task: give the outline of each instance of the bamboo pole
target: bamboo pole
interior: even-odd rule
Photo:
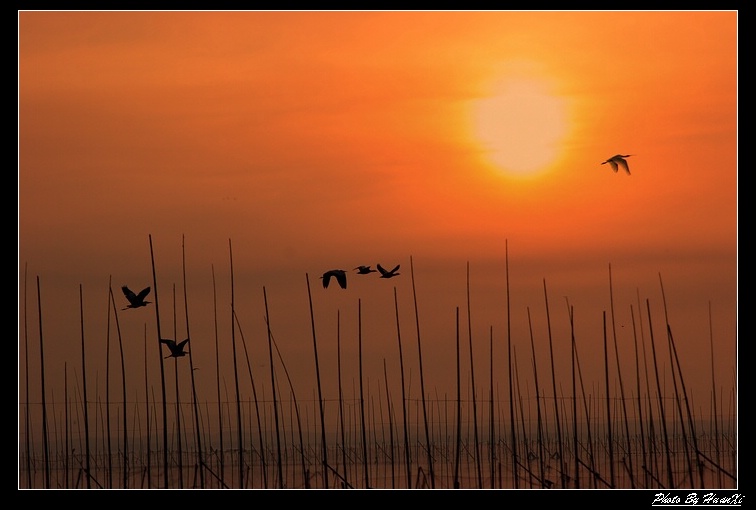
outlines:
[[[405,472],[407,480],[407,488],[411,488],[412,484],[411,455],[408,433],[407,408],[407,401],[405,379],[405,375],[401,337],[396,287],[394,287],[394,297],[396,324],[400,367],[401,380],[403,432],[404,440],[405,464]]]
[[[410,256],[411,276],[415,317],[418,350],[419,368],[419,372],[421,391],[421,396],[424,424],[426,443],[427,458],[429,475],[431,483],[431,488],[435,489],[435,475],[433,463],[432,446],[430,437],[427,413],[426,397],[424,381],[422,354],[417,297],[415,285],[413,260]]]
[[[565,473],[563,462],[564,457],[561,425],[556,387],[556,380],[554,362],[553,343],[548,298],[545,278],[543,282],[548,335],[551,365],[552,385],[554,404],[555,419],[557,434],[557,445],[559,457],[560,488],[566,488]]]
[[[714,346],[713,333],[712,316],[711,303],[709,300],[708,307],[709,329],[710,349],[712,384],[712,392],[713,414],[712,418],[714,422],[715,453],[715,457],[717,465],[721,463],[720,456],[719,429],[718,424],[719,420],[718,415],[715,378],[714,361]],[[722,487],[722,474],[720,469],[717,472],[718,487]]]
[[[41,302],[40,279],[37,275],[37,288],[38,308],[39,328],[40,350],[40,372],[41,394],[42,418],[43,451],[44,461],[44,471],[45,489],[51,489],[49,457],[49,444],[48,433],[46,393],[45,382],[45,372],[44,349],[42,321],[42,307]]]
[[[310,285],[308,273],[306,278],[312,330],[314,353],[314,357],[316,372],[318,400],[321,428],[322,456],[322,464],[323,488],[329,488],[328,477],[328,470],[327,447],[325,423],[323,400],[319,365],[315,325]]]
[[[517,435],[515,424],[514,401],[514,390],[512,368],[512,349],[511,326],[511,312],[508,251],[508,239],[505,243],[505,261],[506,283],[506,298],[507,320],[507,364],[508,368],[510,429],[513,480],[515,489],[519,488],[519,464],[516,453]]]
[[[456,423],[455,430],[456,434],[455,447],[454,475],[453,482],[454,489],[461,489],[459,477],[460,464],[461,442],[461,391],[460,368],[459,327],[459,309],[457,306],[456,311],[456,358],[456,414]]]
[[[690,400],[688,397],[681,366],[668,318],[666,299],[661,278],[661,274],[659,276],[665,314],[665,318],[669,347],[674,360],[673,371],[676,367],[679,377],[684,400],[687,418],[690,429],[690,434],[693,445],[695,457],[695,465],[698,471],[700,487],[704,487],[703,468],[703,463],[701,459],[701,453],[698,444],[697,433],[696,435],[695,424],[690,407]],[[690,457],[688,463],[690,469],[691,485],[693,482],[693,476]],[[681,423],[683,422],[682,413],[681,408],[679,412]],[[688,453],[688,442],[685,440],[686,450],[686,456]],[[680,406],[678,398],[678,407]]]
[[[79,285],[80,308],[81,342],[82,376],[83,398],[84,423],[85,433],[85,468],[87,476],[86,478],[87,488],[91,489],[91,464],[90,460],[91,456],[90,447],[88,403],[86,375],[85,341],[84,334],[83,299],[82,284]]]
[[[215,344],[216,393],[217,399],[218,425],[219,447],[220,454],[219,457],[219,480],[221,485],[225,486],[225,456],[224,443],[223,420],[223,409],[221,393],[220,359],[219,348],[218,322],[217,317],[217,302],[216,281],[215,277],[214,266],[211,265],[211,269],[213,288],[213,312],[214,322]]]
[[[671,461],[671,449],[668,436],[665,412],[664,409],[664,395],[662,391],[659,378],[658,367],[653,330],[651,322],[650,304],[648,298],[646,301],[649,325],[650,338],[651,342],[656,383],[659,407],[659,411],[663,434],[664,447],[666,459],[668,480],[668,488],[675,488],[672,464]]]
[[[589,465],[585,464],[582,460],[578,460],[580,464],[587,468],[592,475],[593,484],[596,489],[595,483],[599,480],[603,482],[603,478],[598,473],[595,463],[596,461],[594,451],[594,442],[592,434],[591,422],[591,418],[588,401],[585,390],[585,385],[583,380],[576,340],[573,347],[575,363],[583,404],[586,425],[587,443],[588,453],[590,461]],[[574,312],[567,299],[566,302],[571,317],[574,317]]]
[[[264,488],[268,489],[267,467],[266,456],[265,452],[266,446],[263,436],[263,429],[260,415],[259,402],[248,349],[243,331],[237,314],[234,313],[235,324],[238,328],[241,339],[253,394],[258,432],[262,470]],[[275,378],[272,376],[273,386],[273,404],[277,418],[277,404],[275,388]],[[277,440],[280,445],[280,437],[278,425],[276,422],[276,432]],[[281,461],[280,446],[278,452],[278,465],[280,471],[281,468]],[[283,475],[279,470],[279,485],[283,483]],[[265,300],[267,300],[265,293],[265,287],[263,289]],[[266,306],[266,323],[268,319]]]
[[[113,488],[112,448],[111,439],[110,403],[110,393],[109,389],[110,383],[110,308],[112,289],[110,279],[108,288],[109,294],[107,301],[108,303],[106,333],[106,377],[105,381],[106,417],[107,443],[107,461],[108,467],[107,472],[108,474],[107,479],[108,487]]]
[[[613,448],[612,422],[611,413],[611,396],[609,384],[609,374],[608,353],[606,327],[606,313],[604,310],[603,315],[603,330],[604,352],[605,384],[606,395],[607,429],[607,439],[609,455],[610,479],[610,488],[616,488]]]
[[[188,356],[189,354],[190,374],[194,422],[195,438],[197,450],[197,458],[200,468],[198,473],[200,481],[200,489],[205,489],[204,466],[204,457],[203,453],[201,431],[194,370],[192,341],[190,339]],[[184,304],[186,327],[186,338],[191,339],[190,329],[188,297],[186,273],[185,240],[182,234],[182,270],[183,286]]]
[[[489,333],[489,417],[489,473],[491,480],[491,488],[496,489],[495,478],[497,457],[496,452],[495,416],[494,414],[495,410],[494,403],[495,399],[494,390],[494,368],[493,331],[493,326],[489,326]]]
[[[625,436],[627,448],[627,459],[629,467],[628,471],[632,489],[636,488],[633,469],[631,436],[630,435],[627,410],[619,356],[619,352],[617,340],[614,308],[612,278],[611,264],[609,264],[609,284],[610,304],[612,331],[617,369],[617,373],[620,389],[620,398],[622,407],[625,429]]]
[[[145,323],[144,338],[144,377],[145,399],[145,406],[146,440],[146,473],[148,488],[152,488],[151,463],[151,423],[149,391],[148,380],[147,355],[147,336],[146,325]]]
[[[580,470],[579,472],[580,459],[578,445],[578,425],[576,377],[576,343],[575,338],[573,308],[569,307],[568,311],[570,323],[571,349],[571,371],[572,393],[572,399],[573,407],[572,411],[573,417],[573,440],[574,470],[575,488],[580,490]]]
[[[344,486],[348,485],[348,471],[345,434],[344,423],[344,406],[342,384],[341,348],[340,341],[340,310],[337,310],[337,363],[339,406],[339,417],[341,437],[341,446],[343,471],[342,476]]]
[[[292,396],[294,408],[296,415],[299,437],[299,442],[301,458],[302,476],[307,489],[309,486],[309,479],[306,460],[300,414],[299,407],[296,396],[295,390],[279,348],[270,328],[266,315],[266,321],[270,335],[270,339],[277,352],[279,360],[287,378]]]
[[[30,416],[29,373],[28,327],[27,316],[28,312],[27,299],[27,288],[28,264],[24,265],[24,310],[23,314],[24,334],[24,352],[25,374],[25,421],[24,425],[25,429],[25,456],[27,488],[32,489],[31,452],[30,428],[31,423]],[[66,457],[68,454],[68,449],[66,445]],[[66,465],[66,474],[68,471]],[[68,474],[65,479],[68,480]],[[66,482],[66,489],[68,487]]]
[[[118,340],[121,363],[121,378],[122,388],[123,410],[123,420],[122,425],[124,430],[123,441],[124,460],[123,467],[123,489],[129,488],[129,463],[130,457],[128,456],[129,440],[127,422],[127,388],[126,379],[125,358],[118,314],[118,310],[116,306],[111,284],[109,282],[109,303],[112,305]]]
[[[370,488],[369,463],[367,442],[366,433],[365,410],[364,402],[362,348],[362,325],[361,300],[358,298],[358,356],[359,378],[360,406],[360,414],[363,454],[363,464],[364,488]]]
[[[472,327],[470,289],[470,265],[468,260],[467,265],[467,311],[468,333],[470,361],[470,373],[472,384],[472,400],[475,459],[477,479],[479,489],[483,488],[482,470],[480,454],[480,449],[478,432],[476,388],[474,370]]]
[[[64,363],[64,392],[65,420],[65,455],[64,468],[66,472],[65,477],[65,487],[66,489],[70,488],[70,457],[69,459],[70,452],[69,439],[70,433],[69,428],[70,424],[70,420],[68,415],[69,411],[68,388],[67,363]]]
[[[634,349],[635,355],[636,379],[637,407],[639,432],[641,447],[641,466],[645,468],[648,462],[647,458],[646,441],[644,427],[641,384],[640,369],[640,364],[638,348],[638,342],[636,328],[636,324],[633,307],[634,306],[630,305],[631,319],[633,326]],[[647,471],[644,469],[644,487],[649,487],[649,477]]]
[[[167,402],[165,382],[165,377],[162,354],[162,349],[160,339],[162,338],[160,324],[159,306],[158,291],[152,239],[151,234],[149,237],[152,268],[155,305],[157,336],[158,341],[157,345],[158,359],[160,368],[161,380],[162,402],[163,430],[163,484],[165,489],[169,488],[168,451]]]
[[[238,455],[238,470],[239,488],[244,488],[244,452],[242,422],[241,416],[242,416],[241,408],[236,344],[235,331],[235,321],[236,317],[235,310],[234,278],[233,259],[233,254],[230,238],[229,240],[229,252],[231,283],[231,327],[232,349],[236,403]]]
[[[394,441],[393,409],[393,404],[390,395],[388,384],[388,380],[386,364],[386,358],[383,359],[384,378],[386,397],[389,428],[390,456],[391,476],[392,489],[396,488],[395,466],[394,455],[395,450]]]
[[[271,381],[276,439],[279,488],[284,488],[282,459],[281,454],[281,447],[278,408],[276,389],[275,366],[274,368],[272,349],[272,335],[270,327],[270,320],[266,289],[263,285],[263,291],[265,310],[265,318],[268,341],[270,370],[271,376]],[[261,453],[265,446],[261,440]],[[257,398],[255,393],[255,402],[257,402]]]
[[[175,398],[176,428],[177,450],[176,448],[178,473],[178,488],[183,489],[183,468],[182,445],[181,417],[180,412],[180,395],[178,369],[178,357],[173,357],[174,363],[174,380]],[[173,322],[173,337],[178,344],[176,313],[176,288],[174,283],[172,288]]]

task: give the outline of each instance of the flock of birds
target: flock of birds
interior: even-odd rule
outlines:
[[[387,270],[377,263],[377,269],[372,269],[370,265],[360,265],[353,269],[357,271],[357,274],[366,275],[375,272],[380,272],[381,274],[380,278],[388,279],[400,275],[398,272],[400,265],[396,265],[391,271]],[[340,269],[334,269],[326,272],[320,277],[323,281],[323,287],[328,288],[331,278],[334,278],[342,289],[347,289],[347,271]]]
[[[151,287],[143,288],[138,294],[131,290],[128,286],[124,285],[122,291],[129,304],[121,310],[134,309],[147,306],[152,301],[147,301],[146,298],[151,291]],[[327,289],[331,280],[333,277],[342,289],[347,289],[347,271],[340,269],[328,270],[320,277],[323,281],[323,287]],[[377,263],[377,269],[372,269],[370,265],[361,265],[355,268],[357,274],[366,275],[375,272],[380,272],[380,278],[390,278],[401,275],[398,272],[400,265],[396,265],[390,272]],[[180,342],[168,339],[160,339],[160,342],[166,345],[171,353],[164,358],[172,357],[176,358],[184,356],[188,353],[183,350],[189,341],[188,338]]]
[[[124,294],[129,303],[123,310],[131,308],[138,308],[143,307],[152,302],[144,300],[151,291],[151,287],[147,287],[141,290],[138,294],[132,291],[129,287],[125,285],[121,287]],[[160,342],[168,346],[170,354],[164,358],[172,357],[176,358],[184,356],[189,353],[184,351],[184,348],[189,341],[188,338],[178,343],[173,340],[167,339],[160,339]]]
[[[152,302],[145,299],[150,292],[151,288],[147,287],[136,293],[124,285],[121,289],[129,303],[123,310],[143,307]],[[376,272],[380,272],[380,278],[389,279],[401,274],[397,272],[401,265],[397,265],[390,271],[377,264],[377,269],[373,269],[370,265],[361,265],[354,268],[358,275],[366,275]],[[321,277],[324,288],[328,288],[332,278],[335,279],[339,286],[343,289],[347,289],[347,271],[342,269],[334,269],[325,272]],[[173,340],[165,339],[159,341],[169,348],[170,354],[165,358],[172,357],[176,358],[184,356],[187,354],[184,349],[189,340],[188,338],[178,343]],[[629,176],[630,172],[626,158],[633,155],[626,155],[618,154],[600,163],[603,164],[609,164],[616,174],[621,166]]]

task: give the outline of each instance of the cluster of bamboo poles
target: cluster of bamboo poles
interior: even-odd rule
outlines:
[[[604,352],[605,384],[601,399],[585,392],[574,332],[572,336],[571,393],[557,392],[547,287],[543,281],[551,363],[550,394],[540,386],[532,329],[530,336],[535,396],[523,395],[516,355],[507,323],[507,393],[502,396],[494,386],[493,331],[490,336],[489,388],[485,398],[477,394],[473,357],[472,332],[468,330],[470,380],[463,382],[460,310],[456,310],[456,397],[431,397],[424,384],[422,348],[413,267],[410,259],[421,398],[408,397],[397,299],[394,287],[401,395],[397,401],[390,394],[384,359],[383,388],[375,392],[363,374],[361,301],[358,305],[359,387],[349,399],[343,392],[340,340],[337,327],[338,399],[323,396],[315,320],[307,275],[317,393],[310,398],[299,399],[271,329],[266,291],[263,287],[272,398],[259,397],[234,299],[233,254],[229,240],[234,395],[221,392],[217,334],[216,339],[217,398],[214,402],[198,401],[191,347],[188,353],[191,399],[181,399],[176,359],[174,402],[170,411],[164,363],[160,353],[161,396],[157,399],[145,380],[144,401],[129,405],[118,314],[114,313],[121,363],[122,401],[110,402],[110,375],[106,373],[105,405],[88,397],[82,311],[81,381],[73,398],[69,398],[67,371],[63,405],[46,402],[44,349],[40,283],[37,277],[41,402],[32,409],[29,392],[28,338],[24,338],[26,383],[25,405],[19,405],[19,488],[591,488],[736,488],[737,440],[732,392],[729,419],[724,420],[714,378],[712,340],[712,420],[703,424],[694,416],[665,308],[665,342],[655,339],[649,303],[645,303],[650,335],[651,363],[647,363],[642,331],[640,353],[636,334],[634,390],[626,391],[620,369],[612,299],[609,319],[604,311]],[[674,397],[667,397],[661,387],[657,349],[668,349]],[[153,255],[153,286],[158,341],[161,336],[159,295]],[[609,343],[613,338],[618,388],[610,386]],[[242,398],[240,388],[244,361],[252,388],[252,400]],[[33,423],[41,423],[41,447],[31,442]],[[467,266],[467,323],[470,328],[469,264]],[[111,422],[119,421],[119,435],[112,437]],[[509,274],[507,257],[507,317],[509,313]],[[108,305],[117,310],[111,288]],[[49,413],[64,413],[60,420],[48,418]],[[210,425],[210,415],[217,415],[218,424]],[[574,311],[567,301],[571,326]],[[145,375],[148,348],[145,332]],[[188,313],[185,330],[190,338]]]

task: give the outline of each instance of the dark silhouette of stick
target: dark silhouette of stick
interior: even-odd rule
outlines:
[[[316,372],[318,398],[321,426],[322,458],[322,467],[324,488],[329,488],[327,464],[327,446],[323,402],[318,354],[314,316],[309,278],[308,273],[306,276],[307,286],[311,320],[314,352],[314,357]]]
[[[420,336],[419,317],[417,302],[417,297],[415,288],[414,269],[412,257],[410,256],[411,276],[415,314],[416,329],[417,335],[418,351],[420,378],[422,406],[427,449],[427,458],[429,469],[429,473],[431,488],[435,489],[435,477],[433,463],[432,446],[430,438],[426,401],[425,389],[423,371],[422,352]],[[396,270],[395,268],[392,272]]]

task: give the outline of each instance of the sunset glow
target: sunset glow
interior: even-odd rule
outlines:
[[[738,422],[738,11],[18,11],[18,273],[19,459],[29,437],[36,456],[42,451],[41,401],[48,398],[58,446],[64,433],[63,402],[79,413],[86,373],[89,402],[130,402],[130,427],[141,430],[147,404],[162,400],[161,374],[168,383],[168,401],[190,401],[191,380],[216,427],[219,402],[236,402],[234,379],[242,373],[238,399],[248,420],[254,398],[271,402],[275,375],[290,440],[297,396],[314,445],[321,441],[316,392],[323,391],[328,417],[336,423],[338,355],[342,355],[343,388],[354,401],[361,381],[372,394],[370,417],[378,423],[397,416],[402,388],[413,403],[421,401],[420,371],[440,424],[434,431],[453,438],[454,420],[439,417],[444,405],[458,398],[496,401],[497,430],[511,430],[510,412],[531,424],[539,401],[566,402],[572,397],[573,338],[594,415],[625,379],[627,400],[659,391],[652,382],[636,381],[636,373],[651,368],[651,330],[661,353],[660,386],[669,398],[674,386],[667,322],[679,348],[680,364],[697,420],[716,414]],[[122,285],[137,291],[151,286],[148,305],[128,309]],[[516,359],[522,410],[509,410],[510,372]],[[358,265],[378,265],[401,273],[391,279],[355,271]],[[630,175],[602,163],[616,154],[629,154]],[[347,285],[323,287],[323,274],[344,269]],[[166,346],[190,337],[184,356],[170,358]],[[19,485],[41,486],[39,470],[30,482],[20,464]],[[236,430],[237,410],[230,405],[223,427]],[[257,423],[231,442],[256,440]],[[535,395],[535,368],[540,377],[555,377]],[[407,381],[401,382],[398,337],[402,342]],[[340,442],[341,423],[327,431]],[[322,466],[315,461],[312,478],[323,477]],[[126,397],[120,393],[123,360]],[[714,414],[712,394],[723,400]]]
[[[475,134],[481,142],[485,157],[503,172],[520,176],[529,176],[543,172],[559,156],[560,144],[565,137],[568,126],[567,111],[565,100],[550,93],[546,84],[542,81],[531,79],[506,79],[495,85],[488,96],[475,101],[473,108]]]

